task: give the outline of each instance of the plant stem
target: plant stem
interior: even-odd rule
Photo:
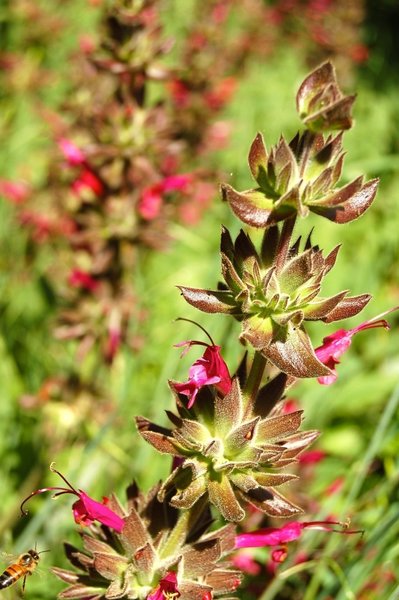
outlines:
[[[165,558],[176,554],[178,549],[183,546],[188,536],[188,532],[193,530],[200,519],[204,510],[208,507],[207,496],[205,495],[198,500],[191,509],[184,510],[180,516],[176,524],[173,528],[167,540],[160,553],[160,558]]]
[[[278,245],[276,252],[276,268],[278,273],[282,269],[286,261],[289,249],[292,234],[295,224],[296,220],[296,216],[294,216],[285,220],[280,234]]]
[[[256,351],[252,363],[244,388],[243,392],[244,408],[244,412],[249,412],[249,409],[253,407],[262,379],[266,365],[266,359],[260,352]]]

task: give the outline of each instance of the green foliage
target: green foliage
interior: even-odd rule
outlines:
[[[61,348],[49,335],[57,302],[43,275],[51,258],[45,248],[33,257],[24,232],[13,220],[10,208],[1,201],[0,262],[0,375],[2,383],[0,410],[0,441],[2,500],[0,535],[2,550],[14,553],[33,547],[52,549],[40,559],[44,576],[28,578],[25,598],[53,599],[60,586],[48,573],[49,565],[65,565],[59,540],[74,537],[67,498],[52,500],[37,499],[32,503],[30,518],[20,521],[18,509],[21,499],[38,485],[52,485],[48,465],[55,459],[59,468],[96,498],[114,488],[122,494],[124,486],[134,477],[146,490],[169,469],[170,457],[158,456],[137,437],[132,416],[142,412],[151,420],[173,404],[166,379],[185,379],[189,362],[171,345],[197,336],[192,327],[173,320],[178,316],[199,317],[181,300],[176,284],[214,286],[218,264],[219,222],[229,225],[231,217],[226,205],[217,201],[194,230],[174,225],[174,245],[163,254],[142,255],[133,276],[141,306],[150,316],[135,332],[145,341],[141,352],[124,352],[112,366],[104,393],[105,405],[88,409],[61,398],[44,402],[31,409],[20,399],[37,392],[44,379],[54,373],[58,364],[72,364],[72,351]],[[339,379],[333,387],[320,387],[315,380],[303,382],[291,391],[306,411],[306,428],[319,428],[325,432],[316,446],[328,452],[326,460],[317,467],[309,491],[323,515],[334,514],[343,519],[350,515],[357,528],[365,528],[364,545],[359,552],[354,541],[336,535],[320,553],[322,560],[295,566],[289,558],[261,599],[363,599],[361,590],[372,577],[385,585],[375,598],[396,598],[397,587],[388,574],[398,577],[399,504],[397,499],[398,469],[398,376],[399,320],[394,314],[391,333],[381,330],[359,333],[338,369]],[[366,170],[368,178],[383,178],[373,209],[353,224],[340,226],[318,219],[318,227],[312,241],[330,251],[338,243],[342,243],[333,282],[327,279],[322,294],[349,288],[352,295],[370,291],[374,297],[361,320],[368,319],[398,303],[399,225],[396,196],[399,183],[399,136],[394,120],[397,115],[397,88],[385,93],[358,77],[355,85],[358,95],[355,111],[355,127],[346,137],[345,183]],[[278,138],[282,130],[289,135],[298,127],[292,92],[308,70],[301,53],[288,48],[265,60],[251,62],[225,117],[234,124],[229,148],[214,157],[232,185],[244,190],[252,185],[244,160],[256,131],[265,131],[266,141]],[[40,181],[46,159],[47,134],[35,109],[32,90],[10,89],[1,95],[1,176],[11,178],[21,174]],[[83,33],[94,19],[83,0],[74,0],[61,12],[68,25],[63,35],[49,45],[34,43],[27,53],[27,72],[41,63],[51,71],[57,85],[42,85],[40,94],[47,106],[54,106],[68,93],[67,56],[77,45],[77,28]],[[5,21],[6,8],[0,10],[7,49],[18,50],[25,41],[26,24]],[[204,315],[202,320],[218,344],[222,345],[234,325],[222,319],[214,324]],[[302,550],[310,552],[324,547],[325,539],[311,535]],[[238,361],[237,349],[227,347],[225,357],[233,371]],[[314,347],[318,346],[325,331],[315,324],[310,331]],[[345,477],[344,486],[334,494],[326,492],[337,476]],[[181,30],[189,11],[176,12],[176,29]],[[296,230],[306,232],[318,216],[310,215]],[[342,327],[351,327],[361,322],[357,316]],[[259,557],[265,562],[268,553],[260,550]],[[61,1],[54,10],[57,14],[64,5]]]

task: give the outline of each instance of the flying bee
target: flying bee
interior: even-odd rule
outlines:
[[[37,552],[36,549],[30,549],[29,551],[20,555],[15,562],[10,564],[0,576],[0,590],[10,587],[20,579],[23,578],[22,590],[24,593],[26,580],[27,576],[32,574],[36,568],[40,559],[40,554],[47,551]]]

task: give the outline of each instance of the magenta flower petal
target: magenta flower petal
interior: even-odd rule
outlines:
[[[124,520],[103,503],[98,502],[89,497],[86,493],[79,489],[79,499],[74,503],[72,507],[74,518],[76,523],[84,525],[90,525],[95,520],[113,529],[119,533],[122,531],[124,524]]]
[[[180,596],[177,586],[177,577],[175,572],[169,572],[160,580],[159,584],[155,590],[147,596],[147,600],[164,600],[169,597],[167,594],[175,594],[174,599]]]
[[[346,524],[334,521],[317,521],[301,522],[293,521],[279,528],[265,528],[250,532],[238,534],[235,539],[235,548],[245,548],[271,546],[281,546],[297,539],[302,535],[303,530],[308,529],[312,529],[330,532],[335,532],[345,534],[352,534],[363,533],[358,530],[349,530]],[[275,556],[272,560],[280,562],[277,558],[279,555],[277,548],[274,552]],[[280,557],[284,561],[286,554],[286,549]],[[335,526],[341,527],[342,529],[336,529]]]
[[[160,185],[155,185],[145,189],[142,193],[141,197],[139,201],[137,210],[140,216],[144,219],[149,221],[154,219],[158,217],[161,211],[163,201],[161,193]]]
[[[71,166],[75,166],[83,164],[85,161],[85,156],[81,149],[77,146],[70,140],[66,138],[61,138],[58,143],[59,146],[65,158]]]
[[[279,528],[268,528],[260,529],[256,531],[237,535],[235,544],[236,548],[262,547],[267,546],[276,546],[298,539],[302,533],[305,524],[294,521]]]
[[[178,190],[184,190],[191,181],[193,176],[187,174],[183,175],[174,175],[166,177],[161,183],[163,192],[168,192]]]
[[[192,364],[189,370],[189,378],[187,382],[179,383],[174,383],[174,389],[179,393],[185,395],[189,398],[188,408],[191,408],[195,401],[198,391],[206,385],[214,385],[218,391],[225,395],[231,390],[231,380],[228,368],[220,353],[221,347],[219,346],[206,344],[202,342],[188,341],[176,345],[179,346],[187,346],[188,349],[193,345],[202,345],[206,346],[204,354]]]
[[[389,325],[386,320],[380,318],[398,309],[398,307],[395,307],[370,320],[362,323],[358,326],[349,330],[341,329],[325,337],[322,345],[315,349],[315,353],[320,362],[329,367],[332,372],[330,375],[319,377],[318,382],[323,385],[329,385],[335,382],[337,378],[337,374],[334,366],[340,363],[339,359],[351,345],[353,336],[362,330],[381,327],[389,330]]]

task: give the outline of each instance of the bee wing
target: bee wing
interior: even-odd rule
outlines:
[[[3,552],[0,552],[0,561],[6,565],[7,566],[14,563],[18,561],[20,554],[12,554],[5,552],[1,551]]]

